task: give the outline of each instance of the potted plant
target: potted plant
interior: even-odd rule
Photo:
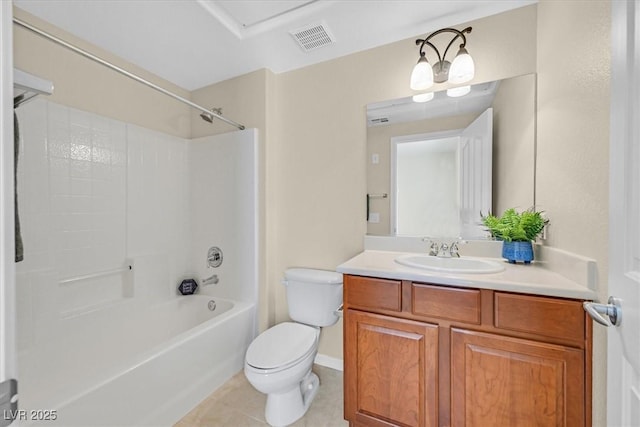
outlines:
[[[503,245],[502,256],[511,263],[518,261],[524,261],[525,264],[529,264],[534,258],[532,242],[542,231],[548,220],[542,216],[542,212],[538,212],[531,208],[519,214],[515,209],[511,208],[506,210],[500,218],[490,214],[482,217],[483,223],[494,238],[503,241]]]

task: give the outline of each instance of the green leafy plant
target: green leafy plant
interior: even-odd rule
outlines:
[[[542,232],[544,227],[549,221],[542,217],[542,212],[538,212],[531,208],[519,214],[515,209],[511,208],[506,210],[501,217],[496,217],[490,213],[482,218],[483,223],[491,234],[495,239],[509,242],[514,241],[526,242],[527,241],[533,241]]]

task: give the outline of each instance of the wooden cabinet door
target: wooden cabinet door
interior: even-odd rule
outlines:
[[[584,352],[579,349],[485,333],[456,329],[451,330],[451,376],[452,380],[451,407],[452,427],[471,426],[513,427],[578,426],[585,427],[585,383]]]
[[[353,425],[374,426],[400,426],[437,427],[437,382],[438,326],[434,325],[348,309],[345,313],[345,416]]]

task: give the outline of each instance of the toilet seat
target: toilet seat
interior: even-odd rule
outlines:
[[[247,351],[245,360],[246,364],[265,373],[273,373],[286,369],[307,357],[316,350],[319,336],[319,329],[308,325],[290,322],[283,322],[261,333],[250,345]]]

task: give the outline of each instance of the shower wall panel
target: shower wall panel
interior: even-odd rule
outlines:
[[[55,297],[48,301],[63,315],[72,315],[76,310],[120,299],[123,293],[122,277],[115,276],[81,280],[81,276],[123,268],[126,256],[126,129],[125,124],[41,100],[36,100],[18,109],[21,135],[21,151],[18,173],[18,195],[25,249],[25,260],[16,266],[20,284],[24,278],[34,287],[49,286],[31,276],[44,274],[59,284]]]
[[[188,199],[187,144],[184,140],[50,102],[39,98],[17,109],[20,126],[21,140],[18,170],[18,198],[24,244],[24,261],[17,264],[19,351],[63,339],[70,319],[138,297],[144,305],[171,298],[175,293],[176,282],[185,274],[188,255],[189,218],[187,209]],[[126,269],[133,263],[139,267],[134,273]]]
[[[143,298],[148,303],[163,301],[175,296],[180,279],[184,277],[189,260],[189,249],[188,245],[190,229],[188,144],[186,140],[127,124],[128,158],[127,232],[127,254],[136,264],[135,271],[135,295]]]
[[[257,252],[256,248],[257,232],[257,130],[249,129],[195,139],[190,142],[190,162],[189,177],[191,215],[191,225],[193,229],[190,243],[191,269],[201,280],[214,274],[218,276],[219,283],[207,286],[215,295],[234,300],[257,301]],[[213,246],[218,246],[223,252],[223,263],[217,268],[209,268],[206,261],[208,249]]]

